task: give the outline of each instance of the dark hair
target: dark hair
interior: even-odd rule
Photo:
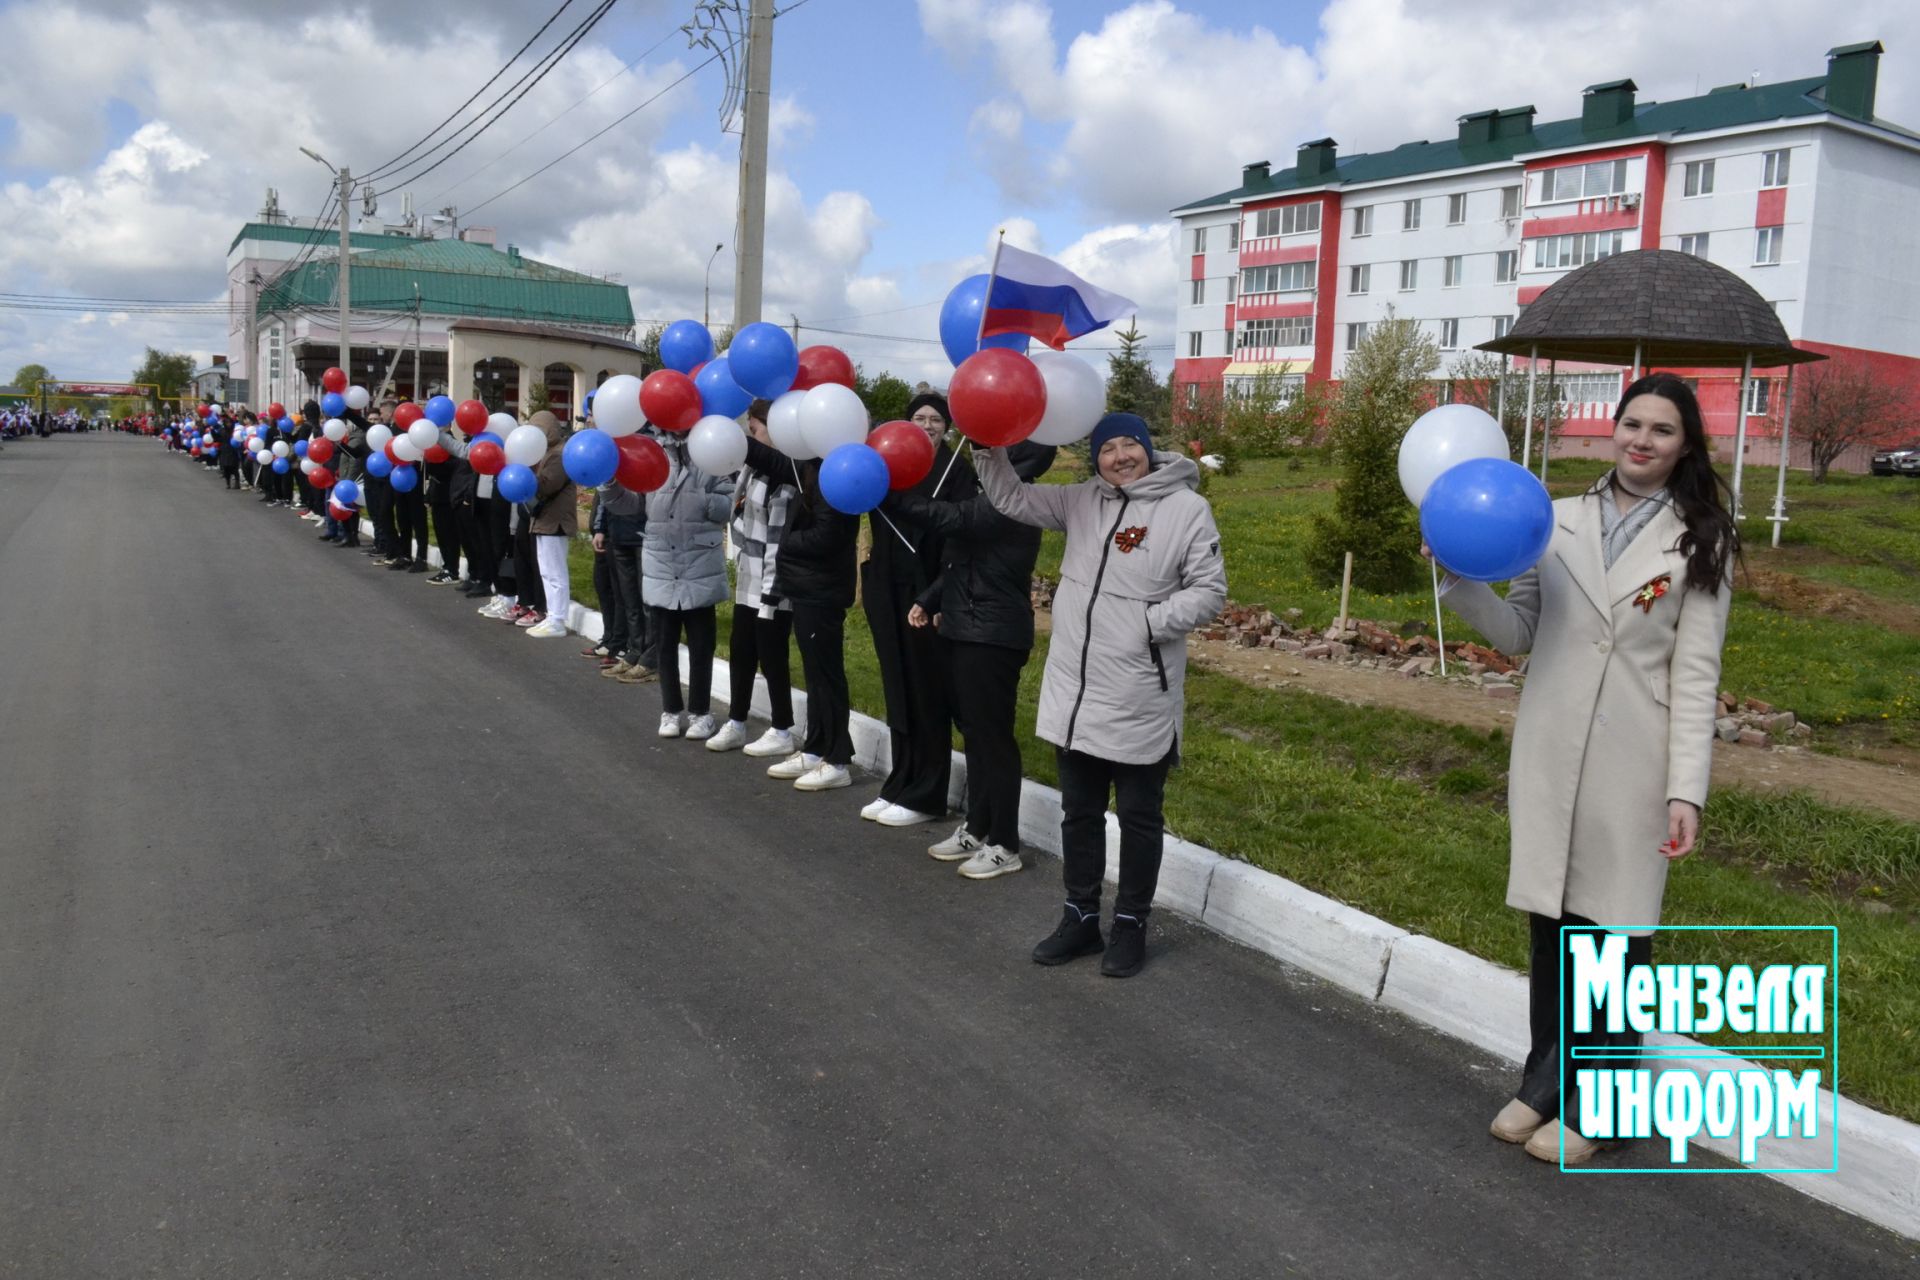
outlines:
[[[772,406],[772,400],[765,398],[755,398],[750,404],[747,411],[747,416],[762,423],[766,423]]]
[[[1680,414],[1684,446],[1666,486],[1685,528],[1677,546],[1687,561],[1686,586],[1715,594],[1727,575],[1730,563],[1741,561],[1739,531],[1729,512],[1732,496],[1730,488],[1713,468],[1703,418],[1695,392],[1684,380],[1670,373],[1648,373],[1627,387],[1612,418],[1616,426],[1635,397],[1652,394],[1671,402]]]

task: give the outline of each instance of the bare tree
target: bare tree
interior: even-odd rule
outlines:
[[[1835,359],[1803,368],[1795,378],[1792,424],[1794,434],[1809,445],[1814,483],[1824,482],[1831,464],[1852,446],[1882,442],[1912,427],[1913,419],[1898,388],[1876,378],[1862,362]]]

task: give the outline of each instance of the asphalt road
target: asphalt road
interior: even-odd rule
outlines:
[[[1568,1177],[1485,1135],[1511,1072],[1463,1047],[1170,917],[1158,920],[1148,971],[1128,982],[1101,979],[1092,960],[1046,971],[1025,954],[1058,911],[1058,863],[979,886],[922,856],[928,832],[887,832],[854,817],[875,784],[813,797],[767,781],[752,762],[654,738],[657,692],[594,679],[577,648],[476,619],[465,599],[317,542],[310,527],[141,440],[101,435],[8,445],[0,455],[0,1274],[11,1276],[971,1276],[1915,1276],[1920,1249],[1760,1177]]]

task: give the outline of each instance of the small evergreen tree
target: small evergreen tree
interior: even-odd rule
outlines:
[[[666,326],[662,323],[654,323],[638,339],[643,372],[649,374],[664,367],[660,355],[660,341]]]
[[[1146,420],[1156,434],[1169,426],[1171,401],[1168,389],[1162,385],[1145,353],[1145,336],[1137,329],[1137,320],[1130,320],[1128,329],[1115,333],[1122,346],[1109,356],[1109,375],[1107,385],[1107,411],[1134,413]]]
[[[912,387],[903,380],[885,371],[869,378],[861,368],[856,367],[855,390],[867,408],[873,422],[879,424],[904,419],[907,407],[915,393]]]

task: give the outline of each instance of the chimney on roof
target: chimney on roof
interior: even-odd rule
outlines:
[[[1877,86],[1878,63],[1884,50],[1881,42],[1876,40],[1829,49],[1826,103],[1831,111],[1868,121],[1873,119]]]
[[[1589,86],[1583,93],[1582,129],[1590,132],[1606,129],[1627,123],[1633,118],[1637,85],[1630,78]]]
[[[1264,160],[1243,165],[1243,186],[1249,187],[1266,184],[1270,176],[1270,162]]]
[[[507,247],[506,252],[511,264],[516,268],[522,266],[522,259],[520,251],[517,246],[510,244]]]
[[[1482,145],[1492,142],[1495,122],[1498,112],[1492,109],[1461,116],[1458,121],[1458,141],[1461,146]]]
[[[1494,120],[1494,136],[1495,140],[1527,137],[1532,133],[1535,107],[1531,104],[1521,107],[1499,110]]]
[[[1328,137],[1301,144],[1298,148],[1296,170],[1297,176],[1302,182],[1332,176],[1336,168],[1337,156],[1337,144],[1333,138]]]

